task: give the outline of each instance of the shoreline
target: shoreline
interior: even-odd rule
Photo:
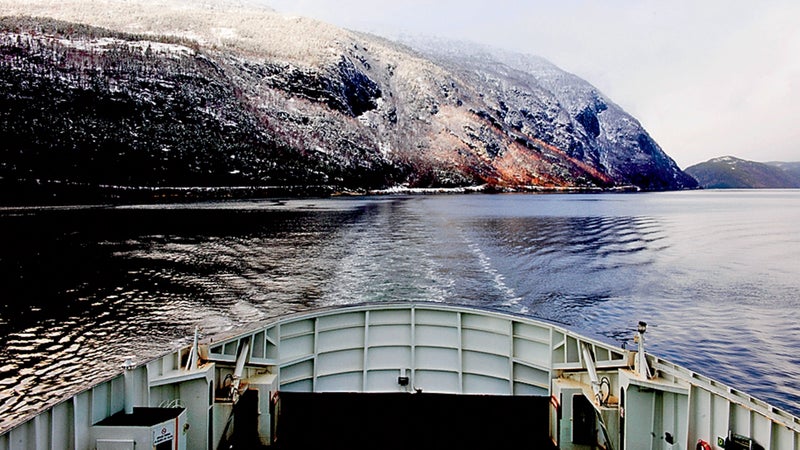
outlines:
[[[351,189],[328,185],[238,186],[154,186],[84,185],[53,182],[46,182],[38,184],[5,185],[0,191],[0,207],[53,206],[103,204],[149,204],[209,201],[288,198],[321,198],[357,196],[427,195],[523,193],[563,194],[578,193],[646,192],[635,186],[618,186],[609,188],[565,186],[526,186],[504,187],[486,185],[451,187],[413,187],[401,185],[380,189],[357,188]]]

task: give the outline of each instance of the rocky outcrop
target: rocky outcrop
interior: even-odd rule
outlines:
[[[647,190],[683,189],[696,187],[695,181],[680,170],[636,120],[587,82],[558,68],[544,59],[440,40],[436,41],[412,41],[411,44],[435,60],[471,80],[471,84],[484,87],[482,94],[485,100],[502,113],[502,119],[508,127],[538,138],[564,151],[569,156],[586,163],[613,179],[615,184],[629,184]]]
[[[458,187],[484,185],[494,189],[610,188],[628,186],[649,190],[688,188],[695,186],[634,120],[589,84],[537,58],[491,54],[484,51],[430,52],[302,19],[291,19],[266,11],[207,11],[202,8],[176,15],[187,35],[168,34],[145,8],[130,16],[138,17],[134,34],[108,15],[81,16],[66,5],[56,18],[5,17],[0,23],[0,152],[0,187],[6,201],[27,191],[32,196],[112,190],[194,187],[258,187],[317,193],[397,187]],[[214,40],[206,20],[210,14],[225,25],[226,41]],[[134,8],[138,2],[108,2],[109,7]]]

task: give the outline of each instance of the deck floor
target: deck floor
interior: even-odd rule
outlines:
[[[498,449],[554,449],[548,435],[549,397],[425,394],[290,393],[282,391],[277,428],[277,448],[282,450],[305,449],[398,449],[411,450],[419,448]]]

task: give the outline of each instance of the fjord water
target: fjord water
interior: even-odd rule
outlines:
[[[582,333],[633,348],[632,335],[638,320],[647,320],[650,351],[797,414],[800,409],[800,190],[778,191],[707,191],[637,194],[555,195],[464,195],[227,202],[171,205],[0,209],[0,430],[22,415],[117,372],[127,355],[143,362],[188,341],[196,324],[205,336],[228,331],[275,316],[319,306],[379,302],[428,301],[488,307],[554,321]]]

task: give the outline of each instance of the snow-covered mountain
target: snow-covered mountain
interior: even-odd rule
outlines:
[[[251,186],[288,186],[312,193],[394,187],[457,187],[483,185],[495,189],[635,187],[650,190],[690,188],[695,186],[635,120],[588,83],[538,58],[461,45],[406,45],[241,3],[135,0],[26,0],[0,0],[0,93],[0,138],[4,143],[0,169],[2,192],[80,191],[91,194],[109,187]]]
[[[569,156],[588,163],[614,178],[649,190],[685,188],[694,186],[693,180],[687,178],[643,128],[639,122],[586,81],[562,70],[543,58],[438,39],[409,39],[408,43],[484,90],[484,96],[504,123],[513,129],[522,130],[528,135],[542,137],[545,142],[565,151]],[[539,117],[531,117],[530,111],[536,111]]]

